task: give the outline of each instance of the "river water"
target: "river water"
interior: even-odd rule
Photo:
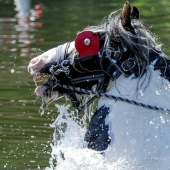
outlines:
[[[29,60],[40,53],[63,43],[74,40],[76,33],[89,25],[96,25],[107,15],[123,6],[124,0],[88,0],[84,1],[76,0],[71,1],[67,0],[60,1],[54,0],[33,0],[29,2],[29,0],[20,0],[27,3],[25,10],[21,10],[21,5],[18,1],[6,0],[0,0],[0,169],[14,170],[39,169],[50,167],[45,169],[54,169],[51,153],[55,153],[55,148],[53,148],[54,136],[53,138],[54,129],[51,125],[55,120],[58,115],[56,107],[53,103],[46,109],[44,114],[40,116],[41,99],[37,98],[34,92],[35,84],[32,80],[32,78],[27,72],[27,67]],[[164,52],[170,57],[170,52],[169,47],[170,43],[169,39],[170,31],[170,0],[164,0],[158,1],[152,0],[131,0],[130,3],[140,8],[141,18],[159,38],[164,45]],[[84,127],[79,127],[71,121],[70,125],[79,131],[70,132],[72,137],[76,134],[81,133],[80,138],[82,137],[85,130]],[[87,165],[82,163],[82,168],[79,163],[77,169],[87,169]],[[95,158],[102,159],[96,156],[90,157],[90,153],[85,152],[91,159]],[[64,104],[65,101],[59,100],[56,104]],[[77,158],[82,156],[83,152],[80,151]],[[73,154],[71,148],[67,153]],[[97,165],[91,163],[92,169]],[[68,166],[62,166],[67,170]],[[58,106],[61,110],[59,111],[64,111]],[[81,141],[79,138],[77,142]],[[74,166],[72,169],[76,169]]]

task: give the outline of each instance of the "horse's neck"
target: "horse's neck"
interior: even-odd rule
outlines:
[[[169,134],[170,130],[170,115],[165,113],[144,108],[123,102],[110,99],[106,98],[100,98],[98,107],[104,105],[109,108],[110,111],[106,118],[105,122],[109,125],[109,130],[111,133],[113,146],[112,149],[114,150],[115,158],[116,159],[120,156],[131,157],[135,158],[141,162],[150,159],[152,163],[155,161],[157,156],[164,154],[165,156],[169,154],[169,150],[165,147],[169,146],[170,136]],[[143,103],[170,109],[170,85],[169,80],[165,78],[160,75],[160,70],[155,70],[153,63],[157,61],[153,61],[149,66],[148,70],[145,74],[140,81],[132,75],[127,78],[122,74],[116,81],[110,82],[107,93],[112,95],[119,96],[132,100]],[[146,87],[140,89],[139,86],[141,82],[143,82],[142,87]],[[151,164],[149,168],[153,169]],[[150,80],[148,82],[144,80]]]
[[[152,53],[150,64],[147,68],[147,70],[144,75],[140,78],[136,78],[134,73],[128,77],[124,77],[126,76],[122,75],[114,81],[110,81],[109,86],[108,84],[108,89],[107,93],[114,95],[123,97],[132,100],[152,105],[154,105],[162,107],[170,107],[169,105],[169,101],[165,100],[165,98],[168,99],[170,98],[170,68],[169,64],[170,64],[169,60],[167,58],[163,57],[164,53],[156,53],[155,56]]]

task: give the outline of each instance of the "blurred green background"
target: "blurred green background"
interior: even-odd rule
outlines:
[[[49,161],[51,150],[50,143],[53,143],[53,130],[50,126],[57,116],[57,111],[53,104],[50,105],[43,116],[40,116],[39,112],[41,104],[41,99],[38,99],[34,93],[35,84],[32,80],[32,78],[27,72],[27,66],[31,58],[34,57],[40,53],[63,43],[74,40],[77,32],[80,31],[89,25],[98,25],[104,17],[109,15],[113,11],[122,8],[125,1],[123,0],[71,0],[32,0],[28,9],[22,11],[17,1],[9,0],[0,0],[0,169],[14,170],[41,169],[49,165]],[[140,9],[141,16],[141,20],[145,22],[148,27],[159,37],[159,41],[164,44],[163,49],[166,54],[170,57],[170,52],[169,48],[170,42],[169,38],[170,32],[170,0],[164,0],[158,1],[152,0],[131,0],[130,3],[136,6]],[[62,103],[62,99],[58,102]]]

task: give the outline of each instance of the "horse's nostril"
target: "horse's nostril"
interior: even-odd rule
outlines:
[[[37,57],[31,60],[31,64],[33,64],[33,65],[38,63],[40,60],[41,59]]]
[[[45,64],[45,61],[43,57],[37,57],[33,59],[32,59],[29,64],[28,67],[28,72],[30,73],[36,71],[36,72],[42,69]]]
[[[33,59],[32,59],[29,64],[28,67],[28,72],[31,73],[32,68],[36,66],[38,64],[39,60],[39,58],[37,57]]]

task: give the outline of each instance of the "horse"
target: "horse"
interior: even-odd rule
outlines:
[[[100,152],[106,159],[113,162],[120,158],[125,158],[128,162],[133,162],[137,169],[147,169],[152,170],[159,169],[170,170],[170,117],[169,113],[170,91],[170,61],[162,51],[161,46],[154,35],[144,24],[139,17],[139,9],[135,6],[131,7],[127,0],[121,10],[112,12],[106,19],[96,26],[89,26],[82,31],[78,33],[74,41],[60,45],[41,54],[31,60],[28,66],[28,72],[33,76],[33,80],[37,82],[43,80],[46,75],[50,76],[44,85],[36,87],[35,92],[48,103],[57,99],[61,96],[67,96],[71,101],[74,107],[81,111],[83,106],[83,97],[92,93],[92,98],[84,105],[88,106],[97,96],[99,98],[97,108],[92,117],[86,132],[84,139],[89,149]]]

